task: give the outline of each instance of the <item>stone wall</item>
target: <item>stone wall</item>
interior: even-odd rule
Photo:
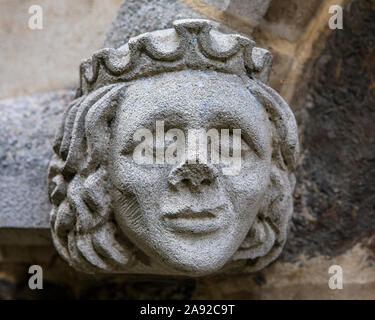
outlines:
[[[116,16],[121,0],[111,0],[107,1],[89,0],[78,1],[70,0],[56,0],[52,2],[47,0],[32,0],[22,1],[2,0],[0,6],[0,36],[2,40],[0,44],[1,54],[0,66],[1,74],[0,99],[64,88],[75,88],[78,84],[77,69],[81,61],[89,56],[102,45],[107,31],[111,23]],[[28,26],[28,22],[31,15],[28,11],[31,5],[39,5],[43,10],[43,30],[31,30]]]
[[[189,279],[136,276],[92,276],[75,272],[60,259],[50,241],[48,227],[49,208],[45,187],[47,163],[52,152],[48,148],[63,108],[73,95],[74,80],[79,76],[75,70],[67,72],[69,80],[55,85],[38,87],[38,82],[25,75],[25,82],[17,83],[14,77],[6,82],[8,87],[2,87],[2,96],[10,99],[0,101],[0,194],[0,298],[32,298],[41,299],[51,297],[91,299],[161,299],[165,298],[242,299],[375,299],[375,270],[374,143],[375,67],[374,53],[375,41],[375,0],[321,0],[313,1],[289,0],[271,1],[257,12],[241,10],[244,0],[232,1],[164,0],[156,1],[125,1],[105,40],[92,30],[83,33],[92,43],[105,42],[104,46],[118,47],[130,37],[143,32],[166,27],[176,18],[205,17],[224,23],[224,28],[252,36],[259,46],[267,48],[275,55],[270,83],[289,103],[296,115],[299,126],[302,154],[297,173],[297,186],[295,192],[295,210],[288,242],[281,257],[270,266],[256,274]],[[27,288],[28,268],[31,264],[40,264],[45,272],[45,289],[33,292]],[[328,8],[335,4],[344,5],[344,30],[332,30],[328,29]],[[328,270],[331,265],[341,265],[344,273],[344,290],[331,290],[328,286]],[[25,97],[13,98],[16,94],[60,89]],[[74,39],[80,34],[68,29],[64,37]],[[0,53],[3,62],[13,49]],[[97,48],[93,45],[84,56],[88,57]],[[25,74],[32,74],[32,67],[25,66]],[[13,10],[19,12],[16,1],[12,1]],[[78,64],[75,51],[70,61]],[[96,12],[99,5],[94,2],[92,12]],[[55,70],[62,70],[58,58]],[[117,3],[113,1],[111,10],[117,10]],[[54,54],[43,48],[43,54]],[[19,52],[13,59],[22,59]],[[109,25],[97,32],[102,34]],[[37,49],[29,44],[30,52]],[[36,83],[31,89],[27,83]]]

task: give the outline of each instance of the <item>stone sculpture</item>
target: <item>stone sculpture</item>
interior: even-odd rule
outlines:
[[[53,208],[51,212],[51,227],[54,244],[61,256],[75,269],[90,273],[138,273],[199,276],[220,272],[252,272],[263,268],[279,256],[286,241],[288,226],[293,210],[292,194],[295,183],[294,170],[298,155],[298,141],[296,121],[290,108],[276,92],[266,85],[273,56],[266,50],[255,47],[253,41],[240,35],[224,34],[218,31],[214,22],[200,19],[175,20],[174,28],[142,34],[118,49],[106,48],[95,53],[92,58],[82,63],[80,71],[80,86],[76,98],[66,110],[53,147],[55,154],[49,166],[49,195]],[[152,140],[160,133],[156,127],[162,121],[164,130],[170,133],[170,143],[175,142],[179,133],[186,133],[191,129],[214,128],[223,134],[233,132],[232,143],[235,143],[235,130],[240,130],[241,169],[235,174],[224,175],[222,163],[214,164],[196,159],[192,163],[183,157],[171,162],[153,161],[147,164],[135,162],[134,151],[144,139],[136,139],[135,133],[141,129],[152,134]],[[165,146],[156,145],[148,154],[151,158],[166,155]]]

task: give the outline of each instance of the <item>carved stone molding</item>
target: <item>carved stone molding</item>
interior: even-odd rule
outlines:
[[[198,276],[220,272],[252,272],[263,268],[279,256],[287,237],[288,226],[293,210],[292,194],[295,183],[294,171],[299,149],[296,121],[290,107],[267,83],[273,56],[266,50],[256,47],[253,41],[240,35],[219,33],[214,22],[199,19],[175,20],[174,28],[142,34],[118,49],[104,48],[80,65],[80,86],[76,98],[67,108],[57,133],[53,148],[55,153],[49,168],[49,195],[53,208],[51,212],[51,227],[54,244],[62,257],[75,269],[90,273],[141,273]],[[135,134],[139,128],[157,135],[157,123],[162,121],[166,132],[185,132],[199,128],[218,129],[222,137],[225,130],[233,132],[233,147],[236,129],[241,130],[241,170],[235,174],[224,174],[223,164],[200,161],[192,164],[184,158],[174,164],[153,162],[145,165],[134,160],[134,151],[137,147]]]

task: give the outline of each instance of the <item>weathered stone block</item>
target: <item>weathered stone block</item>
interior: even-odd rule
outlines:
[[[22,1],[2,0],[0,6],[0,49],[1,53],[0,66],[0,99],[4,99],[22,95],[27,95],[39,92],[57,90],[65,88],[73,88],[78,86],[76,71],[81,60],[102,46],[109,27],[116,15],[122,0],[103,1],[99,0],[59,0],[55,1],[41,0],[26,0]],[[29,29],[29,19],[36,15],[29,13],[29,8],[34,5],[40,6],[43,14],[43,29]],[[83,30],[91,31],[83,33]]]
[[[271,0],[230,0],[228,5],[225,11],[236,17],[240,19],[245,23],[247,23],[254,27],[258,26],[261,20],[266,13],[270,5]]]
[[[185,4],[177,0],[139,0],[135,1],[124,1],[120,8],[116,19],[108,32],[104,47],[114,47],[116,48],[127,43],[129,39],[143,33],[155,30],[163,29],[172,27],[173,21],[177,19],[192,18],[204,18],[205,16],[195,11]]]
[[[57,126],[68,101],[73,97],[73,92],[68,90],[62,90],[54,92],[0,101],[0,229],[0,242],[13,243],[32,244],[34,240],[38,242],[46,242],[45,237],[48,236],[50,206],[47,193],[47,177],[46,172],[50,158],[52,154],[51,146]]]
[[[298,41],[300,35],[304,32],[305,28],[313,17],[320,4],[322,3],[322,0],[311,0],[307,1],[295,0],[278,0],[272,2],[264,18],[264,21],[261,25],[262,29],[266,30],[281,38],[294,42]]]

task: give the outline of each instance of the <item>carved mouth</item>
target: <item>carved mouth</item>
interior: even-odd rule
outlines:
[[[195,212],[191,210],[183,210],[185,211],[180,211],[176,213],[168,214],[165,215],[165,218],[172,219],[182,219],[180,218],[189,219],[202,219],[215,218],[215,215],[209,211]]]
[[[200,234],[207,233],[211,233],[217,231],[220,227],[219,219],[217,217],[218,213],[223,210],[223,206],[219,206],[219,207],[212,209],[197,210],[187,209],[180,210],[175,212],[163,214],[163,218],[165,223],[168,228],[178,233]]]

